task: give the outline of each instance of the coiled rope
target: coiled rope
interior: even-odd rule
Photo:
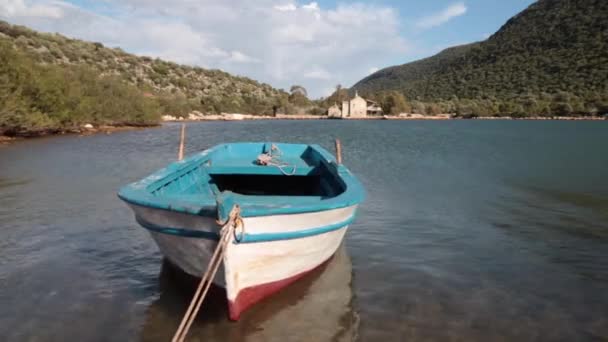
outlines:
[[[279,147],[272,143],[270,151],[259,155],[256,160],[257,165],[270,166],[275,166],[280,170],[283,175],[290,176],[295,174],[297,169],[296,164],[291,165],[288,163],[280,161],[281,152]],[[284,168],[291,166],[292,168],[291,172],[286,172]]]
[[[236,229],[239,227],[243,230],[243,222],[240,213],[240,206],[234,205],[230,212],[228,219],[220,231],[220,238],[216,248],[204,274],[201,280],[194,296],[179,326],[172,339],[172,342],[183,342],[191,326],[199,311],[201,306],[222,261],[226,251],[226,247],[235,233]]]

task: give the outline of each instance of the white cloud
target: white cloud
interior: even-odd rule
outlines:
[[[416,22],[416,26],[423,29],[426,29],[442,25],[453,18],[466,14],[467,8],[464,3],[460,2],[451,5],[439,12],[426,17],[422,18]]]
[[[295,11],[297,8],[295,4],[291,3],[290,4],[280,5],[278,5],[274,6],[274,9],[283,12]]]
[[[331,74],[326,70],[320,67],[316,66],[310,70],[302,75],[306,78],[313,79],[327,80],[331,79]]]
[[[51,0],[0,0],[0,18],[12,23],[25,25],[41,31],[59,32],[68,36],[98,42],[130,52],[208,68],[218,68],[234,74],[244,75],[286,90],[293,84],[303,84],[313,98],[324,95],[325,90],[339,83],[349,86],[368,74],[369,65],[383,65],[404,55],[408,51],[408,45],[400,33],[398,13],[391,7],[358,3],[342,3],[326,9],[314,1],[264,0],[251,1],[247,0],[173,0],[169,7],[164,0],[106,0],[92,7]]]
[[[316,20],[321,20],[321,17],[320,8],[317,2],[312,2],[310,3],[302,6],[302,8],[303,10],[313,12],[313,14]]]
[[[8,18],[26,17],[39,18],[51,18],[58,19],[63,17],[63,12],[61,8],[62,2],[54,1],[48,4],[29,4],[22,0],[0,0],[0,16]]]
[[[315,30],[314,27],[304,27],[300,25],[294,24],[289,24],[285,26],[276,29],[275,33],[275,37],[281,42],[287,44],[312,42],[314,39]]]
[[[234,62],[239,63],[255,63],[259,62],[259,60],[255,58],[249,56],[239,51],[232,51],[229,59]]]
[[[378,71],[380,69],[377,67],[373,67],[368,70],[368,74],[372,74]]]
[[[302,9],[306,10],[315,11],[319,11],[320,9],[320,8],[317,2],[312,2],[310,3],[302,6]]]

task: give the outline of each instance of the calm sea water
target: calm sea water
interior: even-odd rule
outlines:
[[[186,149],[191,153],[228,141],[274,141],[318,143],[331,150],[334,136],[342,139],[345,163],[363,181],[369,195],[337,256],[324,268],[249,311],[236,323],[227,322],[222,293],[215,293],[204,306],[190,336],[191,340],[320,341],[360,340],[365,341],[491,341],[495,340],[590,341],[608,339],[608,122],[462,121],[288,121],[218,122],[189,124]],[[134,221],[131,211],[114,195],[120,186],[140,178],[176,159],[179,125],[168,125],[161,128],[84,137],[70,136],[26,141],[0,148],[0,341],[164,341],[170,339],[188,303],[195,283],[164,263],[152,239]]]

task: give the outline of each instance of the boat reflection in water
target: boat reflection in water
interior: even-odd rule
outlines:
[[[244,313],[238,322],[228,321],[225,290],[219,287],[212,286],[189,333],[190,340],[273,341],[351,341],[356,339],[359,321],[354,306],[354,296],[351,288],[352,264],[345,247],[341,246],[329,261],[303,278],[261,302]],[[159,278],[161,296],[148,308],[141,336],[142,341],[165,341],[170,340],[180,321],[198,284],[198,279],[184,273],[164,260]]]

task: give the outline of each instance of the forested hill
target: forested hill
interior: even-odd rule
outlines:
[[[361,80],[351,88],[367,94],[378,94],[394,91],[400,92],[410,101],[416,100],[438,104],[445,109],[456,106],[481,114],[511,114],[518,112],[533,114],[574,114],[595,113],[608,110],[608,0],[539,0],[511,19],[486,41],[450,48],[432,57],[398,66],[383,69]]]
[[[0,21],[0,135],[32,135],[68,130],[84,123],[122,125],[141,125],[157,123],[161,114],[183,115],[195,109],[204,113],[234,112],[264,114],[272,113],[275,108],[289,106],[289,94],[248,78],[234,76],[222,71],[191,67],[148,57],[129,54],[118,48],[109,48],[97,43],[68,38],[58,34],[40,33],[27,28]]]

